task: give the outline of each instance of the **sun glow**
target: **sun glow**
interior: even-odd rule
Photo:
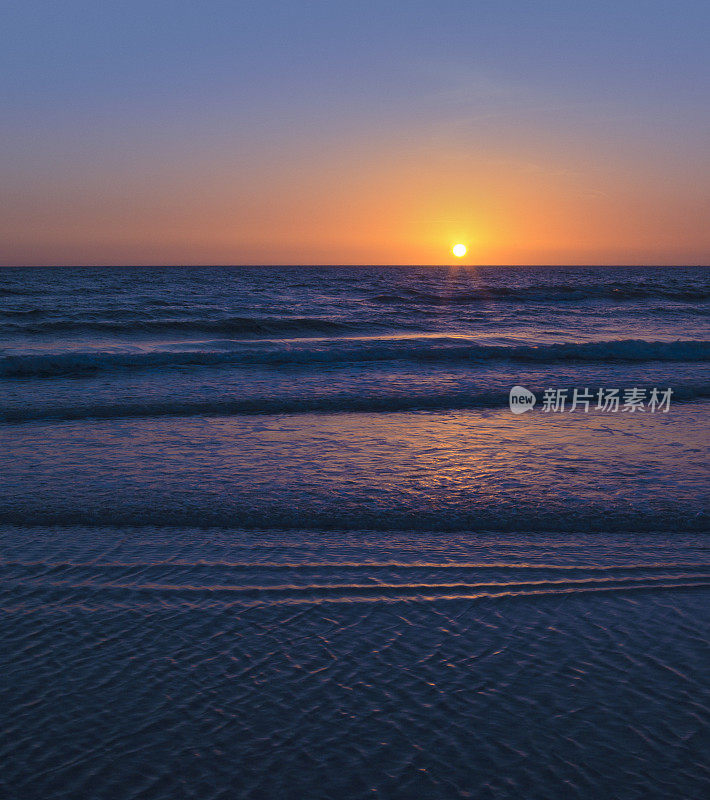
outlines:
[[[463,257],[467,251],[466,245],[459,243],[453,246],[452,251],[455,256],[459,258]]]

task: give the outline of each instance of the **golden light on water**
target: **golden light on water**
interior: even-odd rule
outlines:
[[[463,257],[467,253],[467,249],[465,245],[461,243],[453,245],[452,251],[455,256],[459,258]]]

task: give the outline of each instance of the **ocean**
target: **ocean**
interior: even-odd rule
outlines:
[[[1,795],[15,798],[545,798],[702,798],[710,792],[708,473],[710,437],[710,269],[690,267],[291,267],[8,268],[0,270],[0,704]],[[534,393],[534,407],[514,414],[509,401],[514,386]]]

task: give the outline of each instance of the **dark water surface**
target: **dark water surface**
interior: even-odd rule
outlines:
[[[24,798],[361,798],[704,798],[708,788],[708,642],[710,571],[706,539],[700,535],[512,535],[206,531],[166,529],[10,528],[0,531],[4,556],[2,669],[6,718],[0,740],[2,796]]]
[[[708,475],[710,376],[710,271],[696,268],[294,268],[4,269],[0,278],[0,797],[21,798],[570,798],[704,798],[710,794]],[[673,388],[668,412],[542,411],[544,389]],[[535,409],[517,417],[507,407],[513,385],[526,386],[539,396]]]

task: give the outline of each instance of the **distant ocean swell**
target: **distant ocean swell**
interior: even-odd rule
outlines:
[[[52,319],[29,322],[10,322],[0,323],[0,330],[8,334],[34,335],[58,333],[104,334],[139,334],[179,333],[202,332],[260,336],[337,334],[350,332],[363,328],[354,324],[321,318],[310,317],[306,318],[290,317],[266,318],[236,317],[220,318],[216,315],[210,318],[133,318],[125,320],[107,319]],[[19,316],[23,319],[28,316],[35,317],[44,312],[35,310],[30,312],[10,312],[10,316]],[[113,308],[110,316],[119,316]]]
[[[577,302],[587,300],[617,301],[621,302],[656,298],[665,300],[694,303],[710,301],[710,291],[705,287],[699,287],[695,282],[684,284],[680,282],[667,281],[662,285],[657,281],[642,282],[634,281],[613,281],[586,283],[578,281],[567,283],[535,283],[525,286],[501,286],[481,284],[451,291],[429,291],[412,287],[404,287],[392,292],[386,291],[373,294],[363,293],[362,300],[378,303],[469,304],[497,301],[513,303]],[[40,295],[44,292],[28,287],[0,287],[0,296],[17,297]],[[148,297],[147,302],[154,306],[172,304],[158,302]],[[67,294],[58,289],[57,296],[61,297]],[[93,293],[88,288],[85,293]]]
[[[49,377],[68,374],[87,373],[119,369],[150,369],[175,366],[303,365],[412,360],[466,362],[504,360],[541,363],[565,361],[598,362],[638,362],[655,361],[678,362],[706,362],[710,360],[710,341],[704,340],[667,342],[661,341],[625,340],[539,345],[500,346],[475,344],[469,340],[457,338],[409,339],[378,340],[323,340],[316,343],[287,343],[274,347],[250,347],[245,343],[216,342],[199,345],[208,349],[119,352],[111,351],[43,353],[39,354],[5,355],[0,360],[0,377]]]
[[[597,283],[588,285],[571,284],[551,285],[542,284],[523,287],[482,287],[474,291],[428,292],[410,288],[398,293],[385,293],[373,296],[372,301],[387,304],[398,303],[444,305],[464,305],[496,301],[512,303],[541,303],[578,302],[588,300],[617,301],[621,302],[648,299],[658,299],[674,301],[696,303],[710,300],[710,291],[699,291],[696,287],[648,286],[631,283],[609,284],[601,285]]]

